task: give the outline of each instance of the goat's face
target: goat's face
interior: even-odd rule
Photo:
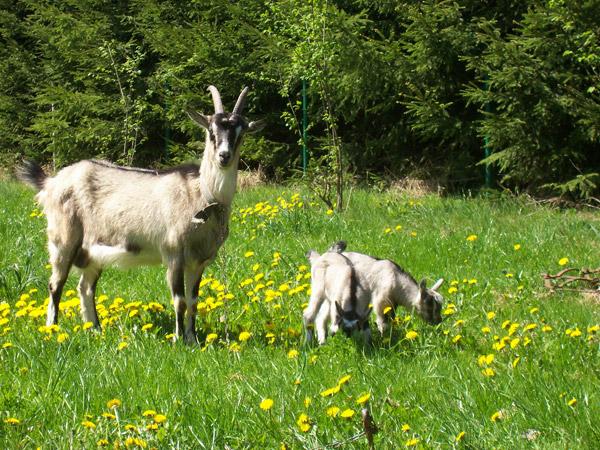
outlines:
[[[363,318],[357,314],[354,310],[348,311],[344,311],[336,301],[335,305],[338,313],[337,316],[337,324],[340,329],[349,337],[356,331],[364,330],[365,324],[369,317]]]
[[[420,307],[420,314],[425,321],[433,325],[441,323],[442,319],[441,312],[443,301],[443,297],[437,290],[443,282],[443,279],[439,279],[431,288],[426,288],[425,280],[421,281],[420,288],[421,292]]]
[[[226,168],[236,164],[239,159],[238,152],[245,133],[252,133],[261,130],[264,126],[263,121],[256,121],[250,122],[241,115],[244,106],[248,88],[245,88],[240,95],[232,112],[228,113],[224,112],[223,106],[221,100],[220,95],[214,86],[210,86],[209,89],[212,93],[215,110],[215,113],[211,116],[204,115],[191,110],[187,111],[190,118],[207,131],[207,138],[205,151],[209,152],[209,157],[221,168]]]
[[[207,131],[213,154],[213,160],[222,168],[226,168],[239,158],[238,152],[244,133],[248,128],[248,124],[243,117],[237,115],[220,113],[212,116]]]

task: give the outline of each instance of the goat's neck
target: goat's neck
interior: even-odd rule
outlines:
[[[200,167],[200,188],[208,203],[217,202],[223,205],[227,206],[231,205],[236,188],[237,180],[237,157],[227,168],[221,168],[218,162],[214,161],[212,157],[214,150],[211,142],[207,141]]]
[[[421,291],[419,285],[407,275],[403,273],[398,273],[396,276],[395,298],[396,296],[398,303],[402,303],[406,307],[410,309],[413,308],[420,310],[421,302]]]

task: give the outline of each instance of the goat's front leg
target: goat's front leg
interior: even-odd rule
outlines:
[[[313,331],[312,327],[314,326],[315,320],[321,308],[321,306],[325,300],[324,292],[316,286],[315,287],[313,282],[313,287],[311,287],[311,296],[307,307],[303,313],[303,319],[304,325],[306,332],[306,340],[310,343],[313,339]]]
[[[198,267],[192,267],[190,268],[186,268],[185,273],[186,303],[187,313],[185,325],[184,337],[185,343],[192,345],[198,343],[195,327],[195,323],[197,311],[198,295],[199,285],[204,271]]]
[[[173,258],[168,261],[167,274],[167,281],[170,289],[175,311],[176,317],[175,335],[174,340],[183,336],[184,322],[184,317],[186,309],[184,282],[184,270],[181,258]]]

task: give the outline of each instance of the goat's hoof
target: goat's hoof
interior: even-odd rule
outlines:
[[[186,333],[184,337],[184,341],[186,345],[191,346],[195,346],[199,345],[199,342],[195,333]]]

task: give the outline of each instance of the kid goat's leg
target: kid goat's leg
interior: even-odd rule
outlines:
[[[312,327],[315,322],[315,319],[325,299],[325,294],[324,290],[321,286],[317,286],[313,281],[313,285],[311,288],[311,294],[308,307],[304,310],[303,317],[304,325],[306,332],[306,338],[308,342],[311,342],[313,338],[313,332]]]
[[[184,339],[187,344],[198,344],[195,326],[195,321],[197,312],[198,294],[199,285],[202,277],[203,270],[196,266],[185,270],[186,307],[187,312],[184,335]]]
[[[83,322],[91,322],[95,328],[100,328],[100,326],[95,303],[95,297],[96,285],[101,273],[100,269],[93,267],[89,267],[84,269],[81,275],[78,287],[80,297],[81,313]]]
[[[168,260],[167,266],[167,281],[170,289],[176,315],[175,340],[178,338],[183,336],[184,324],[184,317],[186,309],[184,282],[184,270],[182,262],[182,258],[175,257]]]

